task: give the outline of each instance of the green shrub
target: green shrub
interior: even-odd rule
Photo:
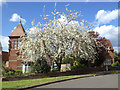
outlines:
[[[80,64],[78,61],[74,61],[73,66],[75,67],[79,67],[79,63]]]
[[[55,68],[54,68],[50,71],[54,72],[59,71]]]
[[[34,64],[32,68],[32,72],[37,73],[48,73],[50,71],[50,67],[48,65],[46,60],[44,59],[37,59],[37,60]]]
[[[72,68],[72,70],[78,70],[79,68],[79,64],[81,64],[77,61],[74,61]]]
[[[120,64],[119,61],[116,61],[115,63],[111,65],[112,67],[119,66],[120,68]]]
[[[87,67],[86,66],[85,64],[82,64],[75,60],[71,69],[74,70],[79,70]]]
[[[4,68],[4,72],[2,72],[3,76],[22,76],[23,75],[22,70],[15,70],[7,68]]]
[[[71,66],[73,66],[74,58],[71,54],[70,58],[68,55],[65,59],[62,60],[62,64],[71,64]]]
[[[5,76],[14,76],[15,72],[15,70],[11,69],[7,69],[7,70],[4,75]]]
[[[22,70],[16,70],[14,74],[16,76],[22,76],[23,75]]]
[[[14,74],[14,72],[12,71],[8,71],[10,72],[7,72],[9,76],[15,75]]]
[[[1,68],[3,77],[4,75],[5,77],[5,73],[9,71],[9,69],[5,67],[5,63],[3,61],[2,63],[2,67]]]

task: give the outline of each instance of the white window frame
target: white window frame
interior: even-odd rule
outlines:
[[[18,48],[17,47],[17,40],[14,40],[14,49]]]

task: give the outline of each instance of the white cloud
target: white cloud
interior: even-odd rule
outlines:
[[[9,38],[8,37],[0,35],[1,42],[2,46],[3,51],[4,50],[8,49],[8,46],[9,42],[8,44]]]
[[[113,47],[118,47],[118,27],[116,27],[112,25],[107,25],[109,26],[104,25],[103,26],[99,26],[94,29],[94,31],[98,32],[100,35],[100,36],[104,37],[108,39],[110,39],[111,43],[112,43]]]
[[[31,34],[30,35],[38,32],[39,30],[39,28],[35,27],[31,27],[27,33],[29,34],[27,35]]]
[[[57,20],[59,20],[61,24],[66,24],[67,22],[67,18],[65,16],[61,15],[60,14],[60,18]]]
[[[118,17],[118,10],[116,9],[112,11],[99,10],[96,15],[96,20],[97,20],[99,24],[105,24],[109,23],[113,20],[117,19]]]
[[[61,24],[63,24],[63,25],[68,23],[67,19],[68,18],[63,15],[60,15],[60,18],[58,19]],[[79,21],[71,20],[73,21],[70,21],[68,25],[78,26],[79,25]],[[80,24],[83,25],[82,21]],[[60,25],[59,22],[58,25]]]
[[[15,22],[19,22],[20,20],[20,18],[22,23],[25,24],[26,22],[26,20],[22,18],[21,18],[20,17],[17,13],[14,13],[11,18],[10,21]]]
[[[111,36],[114,37],[116,35],[118,35],[118,27],[112,26],[114,25],[110,25],[106,26],[108,25],[102,25],[104,26],[99,26],[94,29],[94,31],[95,31],[99,32],[101,36],[106,36],[104,37],[110,38]]]
[[[39,29],[35,27],[32,27],[29,29],[31,33],[32,31],[33,33],[37,30]]]
[[[113,47],[115,52],[116,50],[118,54],[119,51],[120,53],[120,47]]]

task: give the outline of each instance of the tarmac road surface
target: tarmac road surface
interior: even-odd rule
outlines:
[[[110,75],[106,75],[91,77],[83,78],[70,80],[57,83],[55,83],[51,84],[38,87],[35,88],[117,88],[118,88],[118,82],[119,80],[120,81],[119,79],[118,81],[118,75],[119,77],[120,75],[116,74],[112,74]],[[32,90],[36,89],[34,88],[32,89]]]

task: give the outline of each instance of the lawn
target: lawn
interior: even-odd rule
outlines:
[[[34,79],[24,80],[14,81],[2,82],[2,87],[3,89],[8,88],[9,88],[9,90],[11,89],[10,88],[13,90],[13,88],[22,88],[32,86],[46,83],[60,80],[72,78],[78,77],[91,76],[96,74],[86,74],[84,75],[80,75],[66,76],[52,77],[46,78]]]

